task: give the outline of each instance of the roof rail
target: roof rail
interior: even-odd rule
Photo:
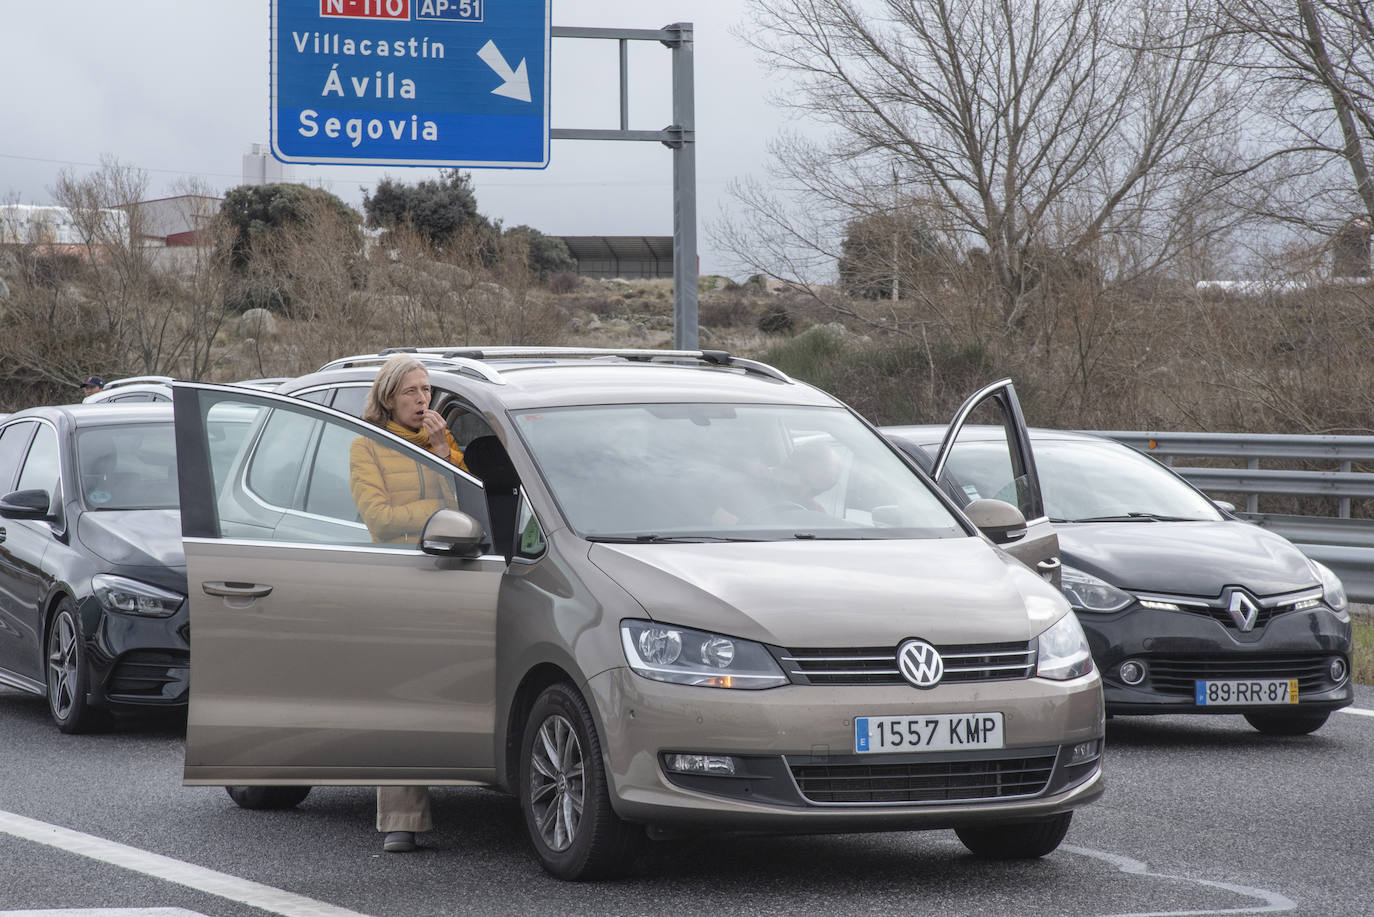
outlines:
[[[644,348],[612,348],[505,346],[497,347],[462,346],[458,347],[399,347],[387,348],[375,354],[363,354],[331,360],[316,371],[379,365],[395,353],[409,353],[425,365],[473,375],[498,384],[505,383],[498,372],[483,361],[544,361],[560,359],[613,359],[634,362],[677,362],[691,360],[711,365],[737,369],[789,383],[795,381],[781,371],[762,362],[735,357],[723,350],[680,351]]]
[[[392,348],[380,353],[355,355],[331,360],[319,367],[316,371],[380,365],[396,353],[405,353],[415,356],[420,362],[430,365],[442,365],[454,362],[439,352],[424,352],[414,349],[400,349]]]
[[[529,347],[500,347],[421,348],[422,353],[436,353],[449,358],[459,357],[474,360],[495,360],[589,358],[617,358],[633,362],[670,362],[693,360],[713,365],[740,369],[789,383],[794,380],[774,367],[761,362],[735,357],[722,350],[685,351],[642,348]]]
[[[318,368],[316,372],[343,369],[377,366],[385,362],[394,353],[411,353],[425,367],[467,374],[498,385],[507,383],[494,369],[477,361],[464,358],[449,357],[439,353],[422,352],[412,349],[400,349],[392,348],[383,353],[358,355],[331,360]]]

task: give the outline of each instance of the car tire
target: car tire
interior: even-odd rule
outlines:
[[[587,703],[573,685],[565,682],[549,686],[537,698],[529,714],[521,746],[519,785],[520,802],[529,838],[545,870],[556,877],[574,881],[616,876],[630,870],[644,835],[642,827],[622,821],[611,807],[607,778],[598,735]]]
[[[84,640],[75,603],[70,597],[64,597],[59,602],[49,624],[45,645],[45,675],[49,713],[58,729],[67,734],[87,733],[103,728],[109,723],[106,713],[91,706],[88,699],[89,675]]]
[[[277,810],[294,808],[308,796],[311,790],[311,786],[225,786],[226,791],[232,800],[241,808],[253,810]]]
[[[974,855],[987,859],[1007,860],[1040,858],[1056,850],[1068,832],[1072,818],[1071,811],[1030,822],[976,827],[956,828],[956,836]]]
[[[1282,736],[1294,736],[1310,734],[1324,725],[1330,715],[1329,711],[1316,712],[1286,713],[1245,713],[1244,717],[1250,725],[1263,734]]]

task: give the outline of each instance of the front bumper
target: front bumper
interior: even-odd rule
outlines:
[[[871,831],[940,828],[1034,819],[1086,805],[1103,793],[1100,752],[1105,718],[1097,676],[1059,683],[1038,679],[942,686],[926,691],[905,687],[824,687],[792,685],[761,691],[700,688],[649,681],[621,667],[591,678],[589,691],[604,739],[613,805],[622,819],[652,825],[779,832]],[[924,712],[969,713],[1002,711],[1006,745],[1004,749],[904,754],[854,754],[854,716],[905,716]],[[669,752],[735,756],[741,767],[734,777],[668,774],[662,756]],[[1077,744],[1097,742],[1098,758],[1069,766],[1070,750]]]
[[[1352,624],[1324,607],[1279,615],[1247,633],[1200,614],[1151,609],[1136,605],[1110,617],[1078,612],[1101,675],[1107,712],[1114,715],[1199,713],[1203,714],[1335,710],[1353,702],[1350,667]],[[1248,680],[1278,678],[1298,680],[1298,704],[1202,706],[1195,702],[1195,683],[1200,680]],[[1142,683],[1128,686],[1121,678],[1121,664],[1130,660],[1143,663],[1146,673]],[[1331,661],[1338,658],[1344,661],[1346,676],[1338,682],[1330,678]]]
[[[188,701],[190,655],[188,610],[185,602],[172,616],[163,618],[106,612],[92,596],[82,606],[83,621],[89,613],[94,628],[86,640],[90,672],[89,687],[90,700],[94,705],[117,710],[185,707]]]

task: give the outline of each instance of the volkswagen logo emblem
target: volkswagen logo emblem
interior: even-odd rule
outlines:
[[[906,641],[899,646],[897,654],[898,666],[903,677],[912,685],[919,688],[931,688],[940,683],[944,669],[943,661],[938,651],[931,645],[922,640],[912,639]]]
[[[1249,632],[1254,628],[1260,610],[1257,604],[1245,593],[1238,589],[1231,592],[1227,609],[1232,619],[1240,631]]]

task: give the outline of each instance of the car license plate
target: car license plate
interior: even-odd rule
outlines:
[[[1195,701],[1197,705],[1204,706],[1297,704],[1299,696],[1297,679],[1241,679],[1237,680],[1200,680],[1195,682]]]
[[[855,718],[855,752],[860,753],[882,753],[963,749],[999,749],[1005,747],[1002,712],[895,716],[861,716]]]

